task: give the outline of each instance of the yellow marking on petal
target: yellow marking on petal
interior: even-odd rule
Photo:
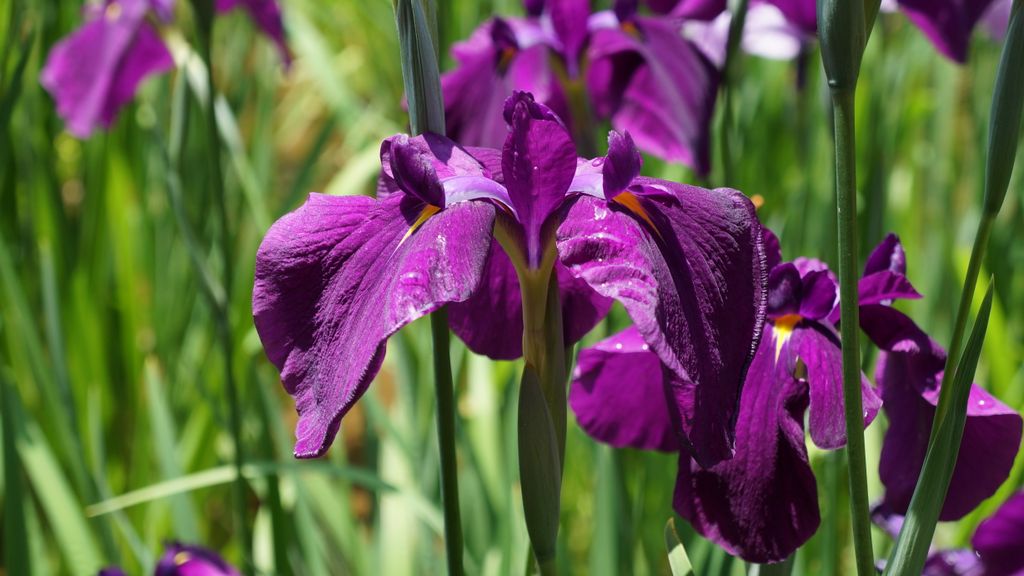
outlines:
[[[441,208],[430,204],[427,204],[420,213],[416,220],[402,238],[398,245],[400,246],[431,217],[441,211]]]
[[[119,18],[122,13],[122,8],[119,2],[111,2],[106,8],[104,14],[107,20],[111,22],[115,21]]]
[[[176,566],[181,566],[188,562],[191,558],[189,553],[185,551],[180,551],[174,556],[173,561]]]
[[[803,318],[797,314],[788,314],[774,320],[773,331],[776,340],[775,361],[777,362],[783,346],[791,336],[795,327]]]
[[[765,200],[763,196],[759,194],[754,194],[750,199],[756,210],[760,210],[765,204]]]
[[[621,29],[626,33],[636,38],[640,38],[641,36],[640,32],[635,23],[631,21],[621,23]]]
[[[501,50],[498,65],[498,70],[503,73],[506,71],[517,54],[517,48],[509,46]]]
[[[624,207],[637,217],[642,219],[658,237],[663,239],[660,232],[653,222],[638,198],[630,192],[624,191],[614,197],[613,201]]]

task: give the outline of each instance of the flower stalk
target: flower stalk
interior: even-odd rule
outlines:
[[[432,3],[418,0],[397,0],[394,5],[400,45],[403,78],[409,105],[410,127],[413,134],[429,132],[443,135],[445,131],[444,108],[440,85],[437,55],[437,28]],[[435,390],[437,406],[437,425],[441,470],[441,483],[445,530],[445,539],[449,576],[463,575],[463,541],[458,491],[458,478],[455,439],[455,404],[450,355],[450,336],[447,310],[443,307],[430,315]]]
[[[720,129],[720,140],[723,168],[723,184],[729,185],[735,175],[732,158],[730,134],[732,127],[732,103],[733,81],[737,75],[735,70],[739,56],[749,0],[738,0],[734,9],[728,32],[725,59],[723,66],[721,92],[723,107]]]
[[[861,61],[866,42],[865,7],[861,0],[819,0],[817,6],[822,58],[833,101],[838,228],[839,276],[844,404],[853,532],[857,572],[861,576],[875,572],[871,537],[863,429],[863,410],[861,394],[858,301],[858,281],[859,275],[857,229],[855,115],[855,96]]]
[[[208,91],[205,119],[206,144],[211,173],[210,182],[219,224],[219,250],[222,263],[222,300],[211,299],[211,305],[214,311],[217,334],[224,362],[225,382],[229,408],[229,423],[235,456],[235,516],[239,527],[244,571],[251,574],[251,541],[246,504],[246,484],[242,471],[245,464],[245,454],[242,441],[240,401],[233,366],[234,348],[230,317],[231,300],[230,296],[233,274],[231,246],[226,198],[220,153],[220,139],[216,116],[212,53],[212,36],[214,16],[213,0],[193,0],[192,4],[196,14],[198,43],[205,66]]]

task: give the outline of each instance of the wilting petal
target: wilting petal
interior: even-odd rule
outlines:
[[[811,438],[817,446],[823,449],[838,449],[846,444],[845,416],[842,377],[842,361],[839,337],[831,327],[817,322],[804,322],[793,331],[788,345],[793,354],[806,366],[810,400],[808,425]],[[873,421],[882,403],[865,376],[861,373],[861,387],[865,428]]]
[[[473,352],[495,359],[510,360],[522,356],[523,321],[522,303],[519,282],[511,262],[499,245],[493,242],[481,285],[468,300],[449,305],[449,320],[451,328]],[[578,342],[606,315],[611,306],[611,300],[598,294],[583,281],[574,277],[560,262],[555,262],[555,271],[558,276],[563,317],[563,335],[566,346]]]
[[[216,0],[216,8],[218,12],[226,12],[240,6],[248,13],[250,17],[275,44],[283,60],[287,65],[291,60],[291,55],[286,42],[282,13],[277,0]]]
[[[774,336],[766,333],[751,365],[743,391],[736,434],[736,452],[733,458],[703,470],[685,454],[681,455],[673,505],[678,513],[688,519],[698,533],[747,561],[761,563],[782,561],[812,536],[820,523],[815,478],[809,465],[802,424],[807,402],[806,388],[803,383],[791,377],[783,365],[776,366],[774,359],[776,346]]]
[[[447,303],[466,300],[478,286],[490,245],[495,207],[485,202],[465,202],[435,214],[409,235],[411,226],[426,205],[401,193],[380,201],[362,197],[311,196],[303,207],[277,221],[264,238],[257,256],[253,304],[254,321],[269,358],[279,369],[286,389],[295,397],[298,414],[296,453],[300,458],[322,455],[333,440],[342,417],[365,390],[383,361],[386,339],[404,325]]]
[[[973,29],[993,0],[899,0],[900,7],[906,12],[908,17],[928,38],[939,51],[951,59],[961,63],[966,62],[968,46]]]
[[[525,234],[528,264],[532,267],[539,265],[541,257],[541,230],[548,217],[560,206],[575,174],[577,162],[576,150],[569,133],[552,110],[538,103],[528,93],[516,92],[505,104],[505,117],[510,126],[510,131],[505,143],[502,156],[502,174],[514,209]]]
[[[98,127],[109,128],[120,109],[132,99],[139,85],[146,77],[171,69],[174,64],[173,59],[155,31],[145,20],[149,4],[146,0],[108,2],[106,9],[52,48],[40,77],[40,82],[56,100],[58,114],[64,119],[68,131],[80,138],[86,138]]]
[[[631,327],[580,352],[569,396],[569,404],[576,416],[578,423],[591,437],[613,446],[673,452],[680,450],[682,446],[669,413],[669,401],[660,360],[648,347],[636,329]]]
[[[765,304],[764,254],[761,232],[752,203],[738,192],[726,189],[709,190],[639,177],[633,189],[645,191],[632,197],[632,208],[582,195],[569,204],[556,238],[561,262],[601,294],[621,301],[643,338],[678,379],[672,390],[681,418],[681,428],[702,465],[710,465],[730,456],[737,403],[745,367],[760,336]]]
[[[876,379],[879,385],[890,425],[884,439],[879,470],[880,477],[886,488],[884,503],[896,513],[905,515],[924,460],[940,391],[945,351],[919,329],[892,344],[892,351],[884,352],[879,359]],[[943,521],[956,520],[964,516],[993,494],[1008,476],[1021,441],[1022,423],[1021,416],[976,385],[972,385],[969,395],[966,420],[960,449],[945,503],[939,517]]]
[[[1019,575],[1024,569],[1024,513],[1024,492],[1019,491],[1008,500],[990,517],[978,525],[971,543],[980,557],[985,569],[985,576],[1004,576]]]
[[[719,74],[692,42],[682,36],[679,22],[672,19],[642,17],[638,16],[632,21],[638,32],[638,38],[619,28],[602,28],[593,31],[589,47],[590,67],[587,74],[587,81],[597,116],[611,119],[612,126],[618,131],[629,131],[640,149],[670,161],[682,162],[703,175],[710,168],[710,123],[719,82]]]
[[[163,555],[158,562],[154,570],[155,576],[239,576],[239,572],[213,551],[197,546],[189,545],[171,541],[166,547]]]

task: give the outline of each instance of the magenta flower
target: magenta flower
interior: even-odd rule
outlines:
[[[40,82],[56,101],[58,114],[64,119],[67,130],[79,138],[87,138],[98,128],[109,129],[122,108],[133,99],[140,84],[148,77],[168,71],[174,67],[174,61],[154,24],[169,24],[173,18],[173,0],[105,0],[101,6],[93,6],[85,11],[85,23],[77,30],[54,46],[40,75]],[[276,42],[286,62],[288,58],[278,6],[275,0],[217,0],[217,10],[226,10],[238,4],[244,5],[253,17]]]
[[[762,563],[778,562],[788,557],[815,532],[820,522],[815,480],[808,461],[804,429],[804,412],[809,410],[808,430],[814,443],[825,450],[845,446],[840,342],[828,317],[836,305],[836,284],[829,270],[817,261],[802,259],[781,265],[777,241],[768,233],[769,264],[775,264],[768,279],[768,324],[747,372],[739,406],[734,457],[710,467],[702,467],[691,456],[691,447],[674,435],[677,403],[666,404],[658,400],[684,384],[667,372],[633,327],[582,352],[570,392],[570,404],[581,426],[595,439],[617,446],[681,452],[674,501],[676,511],[691,522],[697,532],[747,561]],[[875,418],[881,402],[865,378],[862,385],[866,426]]]
[[[522,333],[521,323],[511,321],[520,308],[512,266],[525,270],[554,270],[560,279],[567,344],[579,338],[606,312],[610,298],[621,301],[647,344],[682,382],[674,399],[684,417],[679,426],[705,463],[729,457],[735,406],[744,367],[759,334],[764,302],[763,244],[753,205],[737,191],[703,189],[638,176],[641,160],[628,135],[611,134],[608,157],[589,161],[577,158],[568,131],[551,110],[518,91],[503,107],[510,129],[502,150],[463,148],[440,135],[394,136],[382,144],[383,184],[379,198],[312,196],[302,208],[278,221],[265,236],[257,257],[253,305],[254,321],[270,360],[280,369],[285,388],[295,397],[298,414],[296,456],[320,456],[331,444],[343,416],[364,392],[382,364],[387,338],[407,323],[451,303],[454,329],[472,348],[509,355]],[[494,234],[501,234],[511,257],[494,248]]]
[[[600,119],[608,119],[616,130],[630,132],[641,149],[671,161],[683,162],[703,174],[709,169],[709,126],[719,79],[717,71],[694,44],[683,37],[681,18],[637,16],[635,2],[617,0],[614,10],[591,14],[588,0],[552,0],[528,4],[528,18],[495,18],[482,25],[469,39],[452,47],[457,69],[442,75],[448,134],[465,145],[498,147],[506,134],[494,113],[512,90],[530,91],[569,125],[590,120],[580,116],[587,108]],[[567,83],[574,85],[573,90],[586,89],[582,101],[570,104]]]
[[[106,0],[103,4],[86,10],[86,23],[78,30],[54,46],[41,73],[40,82],[56,100],[58,112],[65,121],[69,131],[77,137],[86,138],[98,127],[109,128],[121,108],[132,99],[140,83],[149,76],[167,71],[174,66],[172,57],[147,17],[151,10],[162,19],[169,17],[169,4],[143,0]]]
[[[882,351],[876,370],[876,378],[890,424],[883,443],[879,473],[886,490],[882,506],[891,513],[905,515],[923,463],[942,381],[946,352],[906,315],[888,305],[893,299],[920,297],[905,278],[905,256],[898,237],[890,234],[873,252],[867,262],[859,288],[861,301],[860,316],[861,328]],[[939,519],[944,521],[960,519],[993,494],[1008,476],[1021,441],[1022,417],[974,383],[969,394],[966,423],[955,469]]]
[[[154,576],[240,576],[239,572],[213,551],[197,546],[184,544],[177,542],[171,542],[166,545],[164,554],[158,562],[154,571]]]

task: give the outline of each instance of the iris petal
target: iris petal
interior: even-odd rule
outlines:
[[[672,393],[678,409],[681,430],[693,447],[698,461],[707,466],[731,456],[739,390],[763,324],[766,279],[761,229],[749,200],[732,190],[708,190],[638,177],[638,194],[659,233],[653,234],[630,212],[587,195],[570,200],[556,238],[560,260],[601,295],[619,300],[631,316],[640,334],[674,375]]]
[[[299,417],[295,454],[301,458],[323,455],[336,435],[342,417],[365,391],[382,363],[387,338],[401,327],[447,303],[467,300],[480,282],[491,239],[495,208],[486,202],[461,203],[428,218],[416,232],[400,242],[425,204],[400,193],[384,199],[314,195],[298,210],[282,218],[269,230],[258,252],[253,297],[253,318],[269,359],[279,368],[286,390],[295,397]]]

